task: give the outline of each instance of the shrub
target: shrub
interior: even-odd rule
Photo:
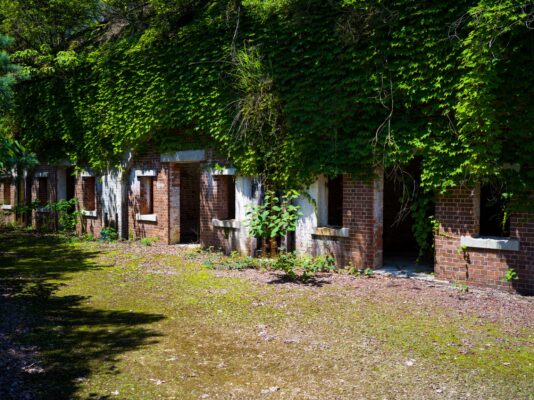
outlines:
[[[116,229],[111,227],[106,227],[101,230],[100,235],[100,240],[109,242],[118,240],[118,234]]]
[[[294,252],[289,252],[287,253],[281,253],[275,261],[272,266],[273,269],[283,271],[289,279],[294,280],[298,277],[294,271],[294,270],[298,265],[298,260]]]

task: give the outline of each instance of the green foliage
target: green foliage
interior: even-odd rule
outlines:
[[[467,283],[465,282],[458,281],[454,281],[453,283],[452,281],[451,287],[461,293],[466,293],[469,291],[469,287]]]
[[[69,200],[60,200],[56,202],[51,202],[47,204],[47,208],[52,212],[56,212],[58,217],[59,223],[59,230],[69,233],[75,232],[77,224],[81,219],[81,211],[75,209],[78,203],[78,198],[73,198]]]
[[[316,274],[320,272],[331,272],[336,270],[335,258],[332,255],[312,257],[308,256],[297,257],[294,252],[284,252],[280,254],[272,265],[273,270],[282,270],[288,279],[293,280],[300,279],[305,282],[312,278]],[[296,270],[302,270],[302,274],[298,277]]]
[[[250,205],[246,215],[247,218],[245,222],[249,225],[250,233],[253,237],[264,238],[274,238],[280,236],[284,236],[289,232],[295,231],[298,217],[303,214],[299,211],[300,207],[292,204],[295,199],[299,197],[298,192],[291,190],[278,198],[273,191],[266,191],[262,204],[254,205]]]
[[[273,264],[272,267],[275,270],[279,270],[283,271],[288,279],[293,280],[297,279],[297,275],[294,269],[298,267],[298,260],[294,252],[284,252],[280,253],[278,257]]]
[[[143,237],[145,238],[141,238],[140,241],[141,245],[146,246],[151,246],[159,240],[159,238],[158,237],[154,238],[150,237]]]
[[[419,195],[412,205],[411,210],[413,221],[412,229],[414,236],[419,248],[418,258],[420,258],[433,253],[434,244],[433,243],[433,235],[435,231],[435,220],[433,214],[435,202],[432,192]]]
[[[513,268],[508,268],[505,274],[505,278],[507,282],[511,282],[519,279],[519,277],[517,273]]]
[[[114,228],[110,227],[106,227],[101,230],[100,235],[100,240],[103,241],[108,242],[112,242],[118,240],[119,236],[117,230]]]
[[[94,16],[92,2],[58,1],[49,10],[36,3],[28,17],[23,13],[25,1],[4,1],[1,8],[6,32],[25,32],[28,38],[15,36],[21,62],[38,71],[33,82],[17,86],[16,131],[23,132],[23,143],[33,150],[47,149],[47,154],[86,162],[96,170],[120,159],[126,149],[138,150],[149,142],[177,147],[188,145],[178,134],[186,130],[194,136],[207,138],[244,173],[264,176],[275,190],[300,189],[320,173],[335,177],[341,171],[369,177],[375,165],[406,165],[415,156],[422,158],[422,186],[437,193],[463,182],[506,178],[511,181],[510,194],[533,186],[534,173],[528,168],[534,148],[533,75],[526,66],[533,62],[531,21],[532,7],[516,0],[448,1],[430,4],[412,0],[375,1],[367,0],[171,1],[136,1],[110,1]],[[519,163],[519,172],[505,172],[504,164]],[[416,234],[421,240],[429,231],[419,223]],[[40,51],[41,44],[56,49]]]

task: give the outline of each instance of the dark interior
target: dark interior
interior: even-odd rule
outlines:
[[[328,219],[327,223],[329,226],[342,227],[343,223],[342,219],[343,213],[343,182],[342,175],[337,176],[337,177],[329,179],[327,184],[328,186]]]
[[[415,264],[419,254],[419,248],[412,229],[414,222],[410,208],[411,202],[403,206],[403,186],[406,185],[406,191],[412,195],[414,190],[419,187],[420,177],[420,167],[418,162],[412,162],[404,171],[402,175],[396,174],[391,171],[387,171],[384,178],[383,229],[383,248],[384,264],[389,263],[402,263]],[[433,260],[432,254],[418,261],[432,264]]]
[[[481,187],[480,200],[480,236],[510,237],[510,227],[509,218],[505,218],[506,201],[502,197],[502,190],[491,185],[485,185]]]
[[[180,166],[180,243],[195,243],[199,241],[200,217],[200,163],[191,163],[189,164],[184,164]]]
[[[74,170],[72,167],[68,167],[66,171],[66,199],[69,200],[74,198],[75,196],[75,177]]]

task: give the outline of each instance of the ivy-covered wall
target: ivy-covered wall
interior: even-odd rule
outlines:
[[[210,140],[245,173],[266,175],[278,187],[299,187],[319,172],[333,176],[341,172],[369,175],[375,165],[405,165],[416,156],[422,163],[422,186],[440,191],[466,180],[506,179],[519,187],[530,185],[534,119],[533,84],[534,39],[530,24],[532,7],[515,0],[495,1],[340,0],[216,1],[209,2],[187,19],[173,26],[147,27],[143,32],[127,32],[108,40],[99,38],[57,54],[52,67],[33,71],[33,79],[19,84],[15,126],[24,143],[48,158],[70,158],[97,168],[119,159],[126,149],[137,149],[147,143],[156,143],[162,151],[180,149],[180,131],[201,140]]]

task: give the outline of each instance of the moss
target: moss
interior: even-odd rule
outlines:
[[[394,290],[361,297],[350,287],[321,287],[253,284],[243,279],[218,276],[192,259],[174,255],[142,255],[127,246],[116,249],[93,243],[58,243],[51,239],[36,244],[30,239],[13,234],[1,237],[0,250],[13,252],[0,267],[0,278],[15,289],[32,320],[28,333],[17,339],[27,344],[37,345],[47,372],[35,380],[45,398],[100,398],[119,392],[118,398],[138,399],[155,398],[196,399],[206,393],[211,398],[259,398],[262,389],[277,386],[279,398],[438,398],[438,388],[469,398],[526,398],[534,391],[532,335],[527,329],[512,336],[499,324],[464,315],[426,303],[414,304],[401,302]],[[408,359],[415,359],[413,367],[405,365]]]

